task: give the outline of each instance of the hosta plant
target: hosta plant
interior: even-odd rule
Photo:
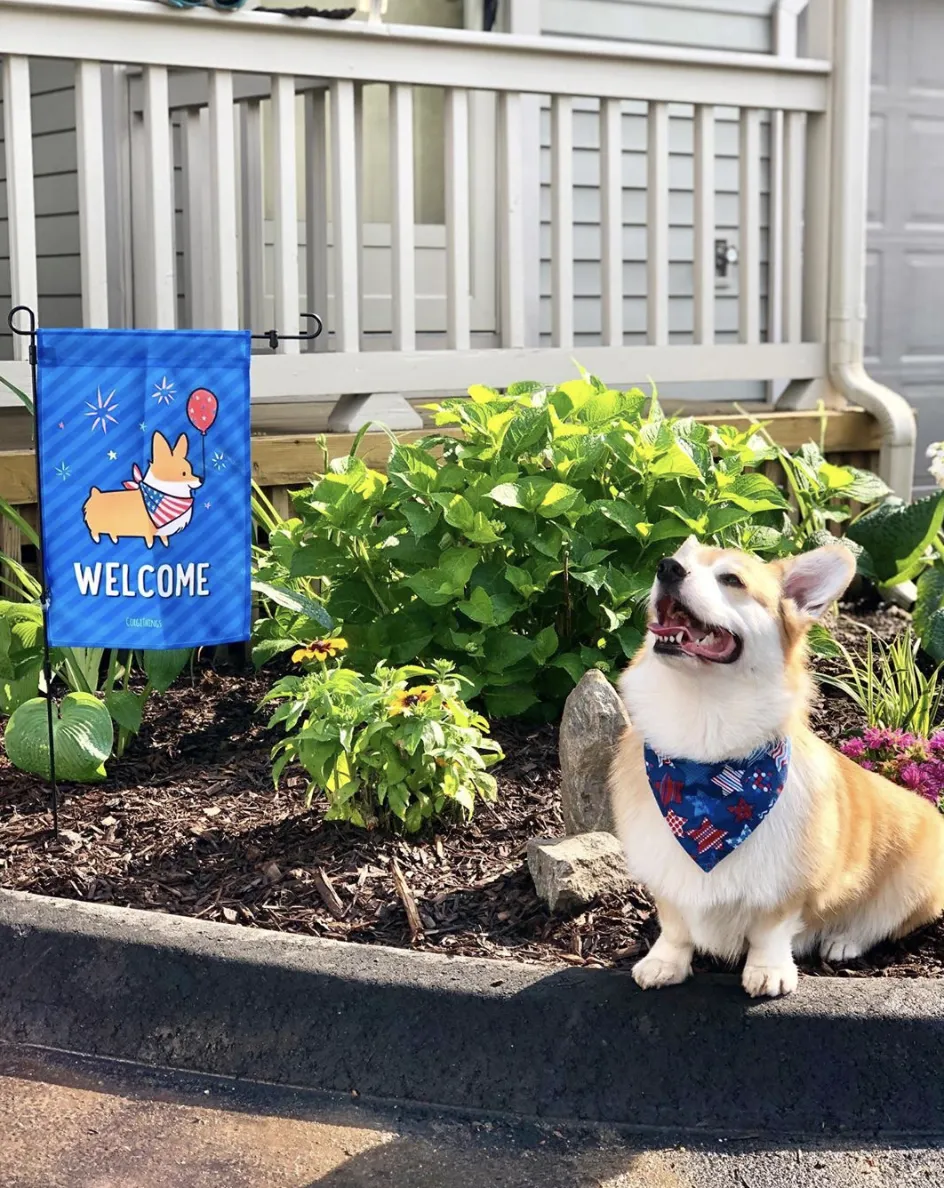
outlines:
[[[273,748],[273,775],[277,785],[286,765],[296,760],[308,774],[307,801],[322,792],[329,803],[325,818],[370,828],[382,825],[414,832],[433,819],[469,820],[479,800],[495,800],[496,782],[486,768],[503,757],[499,744],[488,737],[488,722],[465,705],[460,695],[463,682],[448,662],[436,662],[429,668],[412,665],[395,668],[380,662],[371,674],[363,674],[342,664],[345,641],[337,638],[310,642],[292,655],[306,672],[279,680],[262,701],[278,703],[269,727],[281,726],[286,736]]]

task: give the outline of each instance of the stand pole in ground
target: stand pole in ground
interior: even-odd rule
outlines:
[[[47,715],[49,766],[54,838],[59,840],[59,797],[55,763],[54,720],[54,701],[52,689],[52,671],[48,627],[49,594],[46,583],[43,553],[41,546],[37,553],[37,561],[43,629],[43,669]],[[43,514],[42,479],[38,438],[40,431],[40,420],[37,407],[37,321],[35,312],[28,306],[13,307],[8,316],[8,324],[13,334],[30,337],[29,349],[34,417],[34,450],[36,465],[37,504],[40,518]],[[28,319],[28,329],[22,329],[15,324],[18,314],[24,314]]]

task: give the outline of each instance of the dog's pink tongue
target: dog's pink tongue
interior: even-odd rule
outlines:
[[[684,653],[710,660],[724,660],[732,653],[736,645],[734,638],[730,633],[721,629],[717,629],[697,640],[690,638],[683,640],[680,646]]]

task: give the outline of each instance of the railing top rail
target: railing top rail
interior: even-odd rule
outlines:
[[[341,78],[359,81],[622,98],[824,111],[830,63],[821,60],[780,58],[767,55],[552,37],[513,36],[420,26],[368,25],[361,22],[302,21],[256,12],[225,16],[208,9],[178,10],[153,0],[0,0],[0,44],[6,54],[95,60],[186,69],[213,69]]]

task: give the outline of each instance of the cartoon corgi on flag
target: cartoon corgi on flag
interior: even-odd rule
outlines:
[[[202,485],[204,479],[195,475],[187,455],[189,446],[186,434],[180,434],[173,448],[160,431],[152,436],[151,459],[144,476],[136,463],[133,467],[133,479],[124,481],[122,490],[102,490],[93,485],[83,508],[83,518],[96,545],[104,534],[115,544],[121,538],[141,538],[150,550],[157,538],[167,548],[171,536],[187,527],[193,515],[194,491]]]

